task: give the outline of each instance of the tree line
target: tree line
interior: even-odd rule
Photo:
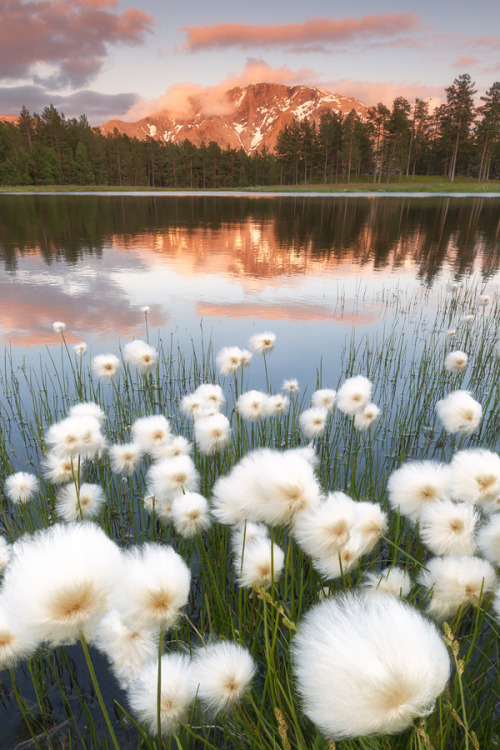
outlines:
[[[86,115],[68,119],[52,105],[45,107],[41,114],[32,114],[24,106],[16,123],[0,122],[0,185],[68,185],[141,186],[201,189],[317,183],[330,184],[368,177],[375,183],[405,176],[445,176],[452,182],[456,176],[474,177],[481,181],[500,178],[500,82],[495,82],[482,98],[479,107],[474,104],[475,85],[468,74],[461,74],[446,90],[446,101],[431,112],[428,102],[417,98],[413,105],[404,97],[397,97],[390,108],[381,103],[369,109],[366,119],[353,110],[346,115],[332,111],[325,113],[320,121],[294,120],[280,131],[274,152],[264,147],[249,155],[242,149],[222,148],[215,141],[197,146],[187,140],[171,143],[147,137],[145,141],[117,132],[105,135],[89,125]]]

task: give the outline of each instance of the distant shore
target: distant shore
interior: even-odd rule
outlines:
[[[397,194],[412,194],[416,196],[433,195],[437,196],[456,195],[487,195],[500,198],[500,181],[491,181],[487,183],[478,183],[474,178],[459,178],[452,182],[442,178],[403,178],[402,182],[396,181],[388,183],[374,183],[369,180],[325,185],[321,184],[312,184],[288,186],[267,186],[211,189],[169,188],[142,186],[79,186],[75,185],[25,186],[0,186],[0,194],[89,194],[99,193],[114,194],[203,195],[237,196],[250,195],[293,195],[324,196],[333,194],[356,195]]]

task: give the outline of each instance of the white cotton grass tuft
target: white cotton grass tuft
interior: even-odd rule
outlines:
[[[11,551],[10,546],[5,537],[0,535],[0,572],[5,568],[9,560],[11,555]]]
[[[11,502],[15,504],[24,504],[32,500],[39,489],[39,483],[36,476],[27,472],[18,472],[7,477],[4,486],[4,491]]]
[[[288,412],[290,404],[290,399],[282,394],[277,394],[268,396],[265,403],[265,408],[266,416],[273,417],[278,417]]]
[[[248,650],[239,644],[227,641],[223,641],[216,643],[211,643],[195,652],[192,661],[193,689],[201,703],[213,716],[231,709],[241,701],[250,688],[251,682],[256,672],[256,666]]]
[[[362,581],[363,590],[368,593],[385,595],[389,595],[401,598],[407,597],[411,590],[412,583],[408,572],[397,566],[381,570],[377,572],[369,572],[364,575]]]
[[[110,354],[96,355],[92,360],[92,370],[95,376],[100,380],[106,382],[110,382],[115,380],[119,377],[121,364],[120,361],[116,355]]]
[[[459,290],[460,286],[460,282],[452,281],[451,281],[446,284],[446,290],[449,292],[455,292]]]
[[[187,455],[180,455],[175,457],[161,460],[151,466],[148,472],[148,480],[152,493],[160,500],[164,500],[173,499],[176,495],[191,491],[197,491],[199,483],[199,476],[192,459]]]
[[[123,580],[115,595],[114,604],[118,610],[125,625],[129,627],[172,628],[181,616],[181,610],[187,604],[191,579],[190,571],[183,559],[170,546],[148,543],[128,550],[123,559]]]
[[[109,608],[112,594],[122,585],[122,556],[118,547],[96,524],[85,521],[77,523],[58,524],[24,537],[13,545],[12,557],[6,569],[3,584],[3,595],[10,608],[36,631],[40,640],[45,640],[54,646],[73,643],[83,634],[88,641],[92,639],[99,621]]]
[[[468,358],[467,354],[459,350],[449,352],[445,359],[444,365],[446,370],[450,372],[463,372],[467,369],[468,363]]]
[[[364,376],[359,375],[347,379],[338,390],[336,402],[337,408],[343,413],[353,415],[361,411],[370,403],[372,394],[372,383]]]
[[[500,495],[500,456],[496,453],[483,449],[469,449],[456,452],[450,464],[451,476],[451,494],[453,498],[474,504],[481,505],[494,500]]]
[[[146,317],[150,315],[151,311],[151,310],[150,306],[146,305],[141,307],[141,311]]]
[[[148,491],[143,500],[144,507],[149,514],[153,517],[157,517],[163,525],[167,525],[172,521],[172,506],[173,502],[172,498],[159,499],[151,492],[149,487]]]
[[[355,502],[356,520],[353,530],[353,534],[359,537],[359,543],[363,554],[370,552],[378,542],[381,536],[386,533],[388,525],[387,515],[377,503],[365,502]]]
[[[158,649],[158,634],[152,630],[147,628],[127,627],[121,619],[118,610],[112,608],[102,619],[99,624],[95,635],[94,644],[100,651],[106,655],[110,662],[114,673],[122,687],[126,687],[130,681],[136,677],[144,665],[157,659]]]
[[[333,412],[335,404],[336,398],[336,391],[332,389],[319,389],[314,392],[311,397],[311,406],[315,408],[326,409],[329,413]]]
[[[473,322],[475,317],[473,314],[467,314],[462,317],[461,321],[466,324],[469,324]]]
[[[223,376],[234,375],[238,374],[243,367],[248,365],[251,358],[251,354],[234,345],[229,347],[225,347],[219,351],[216,357],[216,363],[219,370]]]
[[[471,395],[468,391],[459,390],[450,393],[443,399],[437,402],[436,407],[436,412],[446,431],[453,434],[457,433],[469,435],[475,433],[479,428],[482,417],[482,406]]]
[[[378,406],[372,403],[368,403],[363,410],[354,415],[354,427],[359,430],[367,430],[376,422],[380,415],[380,410]]]
[[[132,441],[140,446],[144,452],[149,454],[157,448],[167,444],[171,440],[170,424],[164,415],[152,415],[138,419],[131,425],[131,433]]]
[[[388,487],[389,501],[392,508],[414,521],[418,520],[425,506],[437,500],[450,498],[450,469],[446,466],[432,461],[408,462],[396,470],[389,476]]]
[[[173,499],[171,509],[171,516],[176,532],[187,539],[208,529],[211,524],[211,520],[208,503],[205,497],[198,493],[193,492],[189,492],[177,496]]]
[[[265,354],[273,349],[276,341],[276,335],[271,332],[267,331],[265,332],[253,335],[249,340],[248,344],[251,351],[257,354]]]
[[[181,399],[180,410],[186,416],[191,419],[195,419],[203,417],[206,412],[206,405],[202,397],[195,392],[193,393],[187,394]]]
[[[180,435],[172,436],[169,442],[151,448],[150,453],[153,459],[157,461],[174,458],[181,456],[189,456],[192,451],[192,444],[187,439]]]
[[[229,444],[231,437],[231,428],[230,423],[226,416],[220,413],[214,415],[202,418],[196,420],[194,425],[195,439],[196,444],[201,453],[205,455],[212,455],[222,450]]]
[[[202,405],[206,408],[214,409],[218,412],[224,407],[226,400],[222,389],[218,384],[204,383],[198,386],[194,393],[201,399]]]
[[[292,531],[293,536],[301,548],[305,553],[314,557],[331,556],[337,556],[339,551],[349,539],[351,530],[356,522],[357,518],[355,501],[342,492],[329,493],[327,498],[296,516]]]
[[[476,549],[474,533],[479,517],[472,505],[465,503],[455,503],[448,499],[434,501],[427,505],[423,510],[420,517],[420,537],[427,548],[435,555],[473,555]]]
[[[40,638],[35,630],[31,627],[29,622],[23,620],[9,605],[8,600],[4,597],[0,596],[0,671],[15,666],[20,662],[32,656],[40,644]]]
[[[70,408],[69,415],[71,417],[91,417],[97,420],[101,425],[106,419],[106,415],[102,408],[96,402],[83,402],[74,405]]]
[[[240,587],[251,587],[255,586],[267,588],[279,579],[283,570],[285,560],[284,551],[267,537],[259,537],[246,542],[241,554],[235,554],[234,561],[234,566]]]
[[[78,456],[88,458],[93,458],[106,447],[105,437],[101,432],[100,422],[92,416],[71,416],[50,426],[45,436],[46,443],[52,448],[53,452],[62,456]]]
[[[353,569],[365,551],[365,544],[363,539],[359,533],[352,529],[346,543],[334,554],[312,556],[312,562],[314,567],[321,575],[326,580],[338,578]]]
[[[82,341],[74,345],[73,348],[74,351],[76,356],[81,357],[85,355],[87,351],[87,343]]]
[[[53,452],[48,452],[42,463],[43,472],[48,481],[54,484],[60,484],[68,482],[78,476],[78,457],[62,456]],[[80,472],[85,463],[80,461]]]
[[[299,384],[297,379],[293,378],[283,380],[282,386],[282,390],[289,393],[297,393],[299,390]]]
[[[421,572],[419,581],[430,594],[430,598],[427,602],[427,612],[438,619],[443,619],[453,616],[459,608],[471,604],[475,606],[494,588],[496,580],[494,569],[489,562],[478,557],[461,555],[434,558],[426,562],[426,569]]]
[[[482,554],[492,563],[500,568],[500,513],[495,513],[489,520],[489,521],[480,528],[477,534],[477,545]]]
[[[56,502],[56,514],[66,521],[77,521],[81,519],[87,519],[96,518],[100,513],[105,501],[104,493],[100,485],[87,483],[82,483],[78,490],[75,484],[71,483],[63,487],[59,493]]]
[[[243,419],[253,422],[256,422],[262,420],[267,416],[266,409],[266,404],[268,397],[266,393],[255,390],[250,390],[240,395],[237,400],[236,405],[236,409]]]
[[[476,298],[476,303],[477,307],[484,307],[488,305],[490,301],[490,299],[489,295],[485,294],[481,294]]]
[[[213,489],[212,512],[219,522],[232,525],[242,525],[245,521],[262,522],[272,525],[279,525],[289,523],[295,515],[318,502],[320,497],[320,487],[314,472],[314,454],[308,449],[299,449],[284,451],[261,449],[247,454],[242,460],[233,467],[228,475],[218,478]]]
[[[156,349],[142,340],[138,339],[128,343],[124,346],[123,355],[126,363],[136,368],[140,373],[145,374],[152,372],[155,368],[158,361],[158,353]]]
[[[446,333],[446,338],[451,339],[455,338],[456,334],[456,329],[452,328],[453,329],[448,329]]]
[[[326,429],[329,412],[323,408],[311,408],[300,413],[299,421],[301,429],[306,437],[312,439],[323,436]]]
[[[62,333],[64,332],[66,328],[66,324],[64,322],[60,321],[55,321],[52,325],[54,332],[58,333]]]
[[[247,545],[257,539],[264,539],[269,538],[268,528],[263,524],[251,522],[245,522],[242,526],[234,527],[231,536],[231,545],[234,555],[242,556]]]
[[[137,443],[131,443],[114,445],[109,447],[109,454],[112,471],[116,473],[131,475],[139,467],[143,454],[143,448]]]
[[[363,595],[351,593],[324,599],[303,617],[292,643],[292,654],[297,687],[305,714],[317,725],[324,736],[336,740],[379,734],[391,734],[399,732],[410,726],[414,719],[431,713],[437,698],[444,690],[450,674],[450,663],[446,648],[436,627],[417,611],[394,596]]]
[[[191,664],[189,657],[181,654],[173,653],[161,656],[160,726],[162,735],[171,735],[176,733],[180,723],[187,720],[190,706],[195,697]],[[132,713],[141,723],[145,724],[152,734],[156,735],[158,730],[157,721],[158,660],[145,665],[136,678],[131,681],[127,689],[128,700]]]

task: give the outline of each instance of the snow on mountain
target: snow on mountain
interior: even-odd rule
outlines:
[[[211,115],[204,113],[194,97],[190,100],[192,116],[177,117],[167,111],[157,112],[139,121],[130,123],[113,119],[100,127],[104,134],[113,132],[114,128],[132,137],[143,139],[150,137],[168,142],[188,140],[198,145],[215,141],[222,147],[241,148],[250,153],[265,146],[270,150],[274,149],[279,131],[295,119],[305,119],[318,122],[323,114],[330,111],[342,112],[345,116],[354,108],[362,118],[366,117],[368,107],[355,99],[334,94],[315,88],[304,86],[291,87],[280,84],[259,83],[231,89],[224,94],[225,114]]]

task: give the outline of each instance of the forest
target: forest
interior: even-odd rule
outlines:
[[[453,182],[456,176],[474,178],[481,182],[500,178],[500,82],[495,82],[475,106],[476,90],[469,74],[461,74],[445,91],[447,100],[431,112],[428,101],[416,99],[413,105],[404,97],[397,97],[390,108],[381,103],[369,109],[367,118],[363,118],[354,110],[344,116],[334,111],[326,112],[319,121],[294,120],[280,131],[274,152],[264,147],[248,155],[243,149],[223,148],[214,141],[197,146],[187,140],[175,143],[152,139],[138,140],[117,131],[105,136],[98,127],[91,127],[86,116],[67,118],[50,103],[39,115],[23,107],[16,123],[0,122],[0,186],[38,185],[115,186],[206,189],[285,185],[350,183],[360,179],[381,183],[413,176],[443,176]]]

